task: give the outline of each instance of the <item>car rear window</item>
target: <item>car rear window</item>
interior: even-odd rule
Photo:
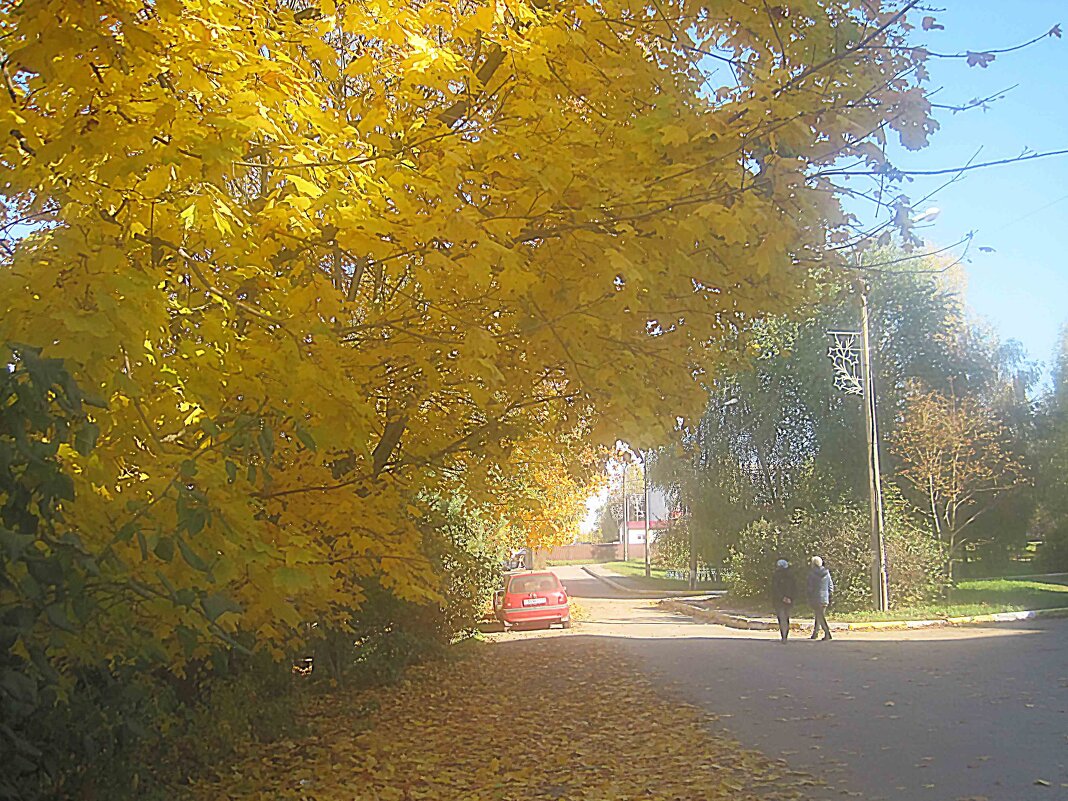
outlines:
[[[540,574],[536,575],[513,576],[510,580],[507,592],[516,593],[549,592],[559,590],[559,582],[556,576],[552,574]]]

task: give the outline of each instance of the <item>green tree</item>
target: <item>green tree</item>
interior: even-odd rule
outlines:
[[[857,396],[842,393],[833,386],[826,331],[858,329],[857,295],[847,272],[819,276],[819,300],[792,317],[769,317],[753,322],[735,345],[742,367],[715,380],[709,387],[709,404],[701,419],[682,428],[677,442],[666,449],[656,480],[675,494],[686,509],[700,553],[720,558],[748,523],[760,517],[783,521],[797,508],[825,508],[845,498],[859,505],[867,504],[867,477],[862,408]],[[932,258],[909,259],[902,251],[883,247],[866,255],[872,335],[872,361],[879,402],[880,429],[884,439],[892,435],[905,410],[910,382],[920,381],[933,389],[978,398],[1004,415],[1018,411],[1019,426],[1008,429],[1018,440],[1026,433],[1027,415],[1017,407],[1018,388],[1033,381],[1033,369],[1013,343],[1004,344],[969,319],[954,272]],[[1022,539],[1028,514],[1000,531],[975,523],[974,543]],[[902,468],[895,453],[885,448],[883,472],[888,479]]]
[[[915,506],[930,522],[935,537],[945,545],[951,578],[964,546],[973,542],[974,524],[1024,482],[1024,469],[1012,450],[1009,431],[992,408],[977,397],[960,397],[935,391],[918,389],[910,395],[903,417],[893,434],[893,446],[902,463],[901,475],[910,487],[909,496]]]
[[[778,397],[772,393],[756,391],[761,376],[753,372],[723,379],[714,389],[708,408],[696,424],[681,429],[679,441],[660,450],[650,476],[684,512],[686,535],[692,538],[700,559],[711,564],[722,564],[734,534],[763,513],[774,514],[785,507],[786,485],[791,477],[782,457],[789,448],[789,438],[769,436],[775,419],[784,419],[768,409]],[[788,435],[791,431],[783,427],[782,432]]]
[[[1052,367],[1052,388],[1040,401],[1036,424],[1036,444],[1033,470],[1037,500],[1037,508],[1034,520],[1036,534],[1041,540],[1036,559],[1040,570],[1059,571],[1068,570],[1068,324],[1061,329]]]

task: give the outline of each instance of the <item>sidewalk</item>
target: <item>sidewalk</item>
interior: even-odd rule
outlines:
[[[860,631],[899,630],[943,626],[1011,622],[1041,618],[1068,617],[1068,608],[1029,610],[960,617],[953,617],[922,620],[865,621],[859,622],[829,621],[830,629],[840,631]],[[768,616],[755,616],[735,611],[706,609],[683,599],[666,599],[660,602],[663,608],[701,620],[733,628],[753,630],[778,630],[778,624],[775,618]],[[811,616],[791,620],[791,631],[808,631],[811,627]]]
[[[621,575],[599,564],[582,565],[582,570],[592,577],[602,582],[616,591],[642,597],[657,598],[673,597],[700,600],[711,598],[724,594],[724,590],[691,590],[649,589],[638,586],[638,581],[631,577]]]

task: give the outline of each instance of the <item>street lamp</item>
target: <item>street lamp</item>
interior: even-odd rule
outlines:
[[[623,540],[623,562],[629,562],[630,510],[629,499],[627,489],[627,474],[629,466],[636,455],[628,446],[621,442],[617,442],[616,450],[618,459],[622,464]],[[643,463],[643,474],[644,472],[644,461]]]
[[[859,295],[860,301],[861,329],[861,367],[865,391],[864,403],[867,433],[867,442],[873,558],[872,575],[872,591],[879,611],[887,611],[889,606],[882,490],[881,485],[881,465],[876,397],[871,360],[867,286],[861,278]]]
[[[623,463],[623,475],[622,479],[624,512],[624,546],[623,551],[624,561],[629,561],[629,523],[628,500],[626,488],[626,478],[627,468],[633,459],[640,460],[642,467],[643,490],[644,550],[644,566],[646,578],[651,575],[650,553],[649,500],[648,471],[648,452],[641,449],[632,450],[628,447],[624,449],[619,447],[620,456]]]
[[[623,512],[623,562],[629,562],[629,502],[626,485],[627,471],[629,464],[629,459],[625,458],[627,454],[624,454],[622,478]]]
[[[642,463],[643,485],[643,509],[644,531],[644,573],[646,577],[650,577],[651,573],[651,566],[650,561],[651,557],[650,528],[650,505],[648,481],[648,451],[643,451],[639,449],[637,452]]]

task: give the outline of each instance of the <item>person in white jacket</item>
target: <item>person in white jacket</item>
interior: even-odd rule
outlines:
[[[826,619],[826,611],[831,599],[834,589],[834,584],[830,572],[823,564],[822,558],[818,556],[813,556],[810,561],[811,565],[807,580],[808,600],[813,609],[815,619],[811,639],[818,639],[821,627],[824,633],[823,640],[828,641],[832,639],[830,628]]]

